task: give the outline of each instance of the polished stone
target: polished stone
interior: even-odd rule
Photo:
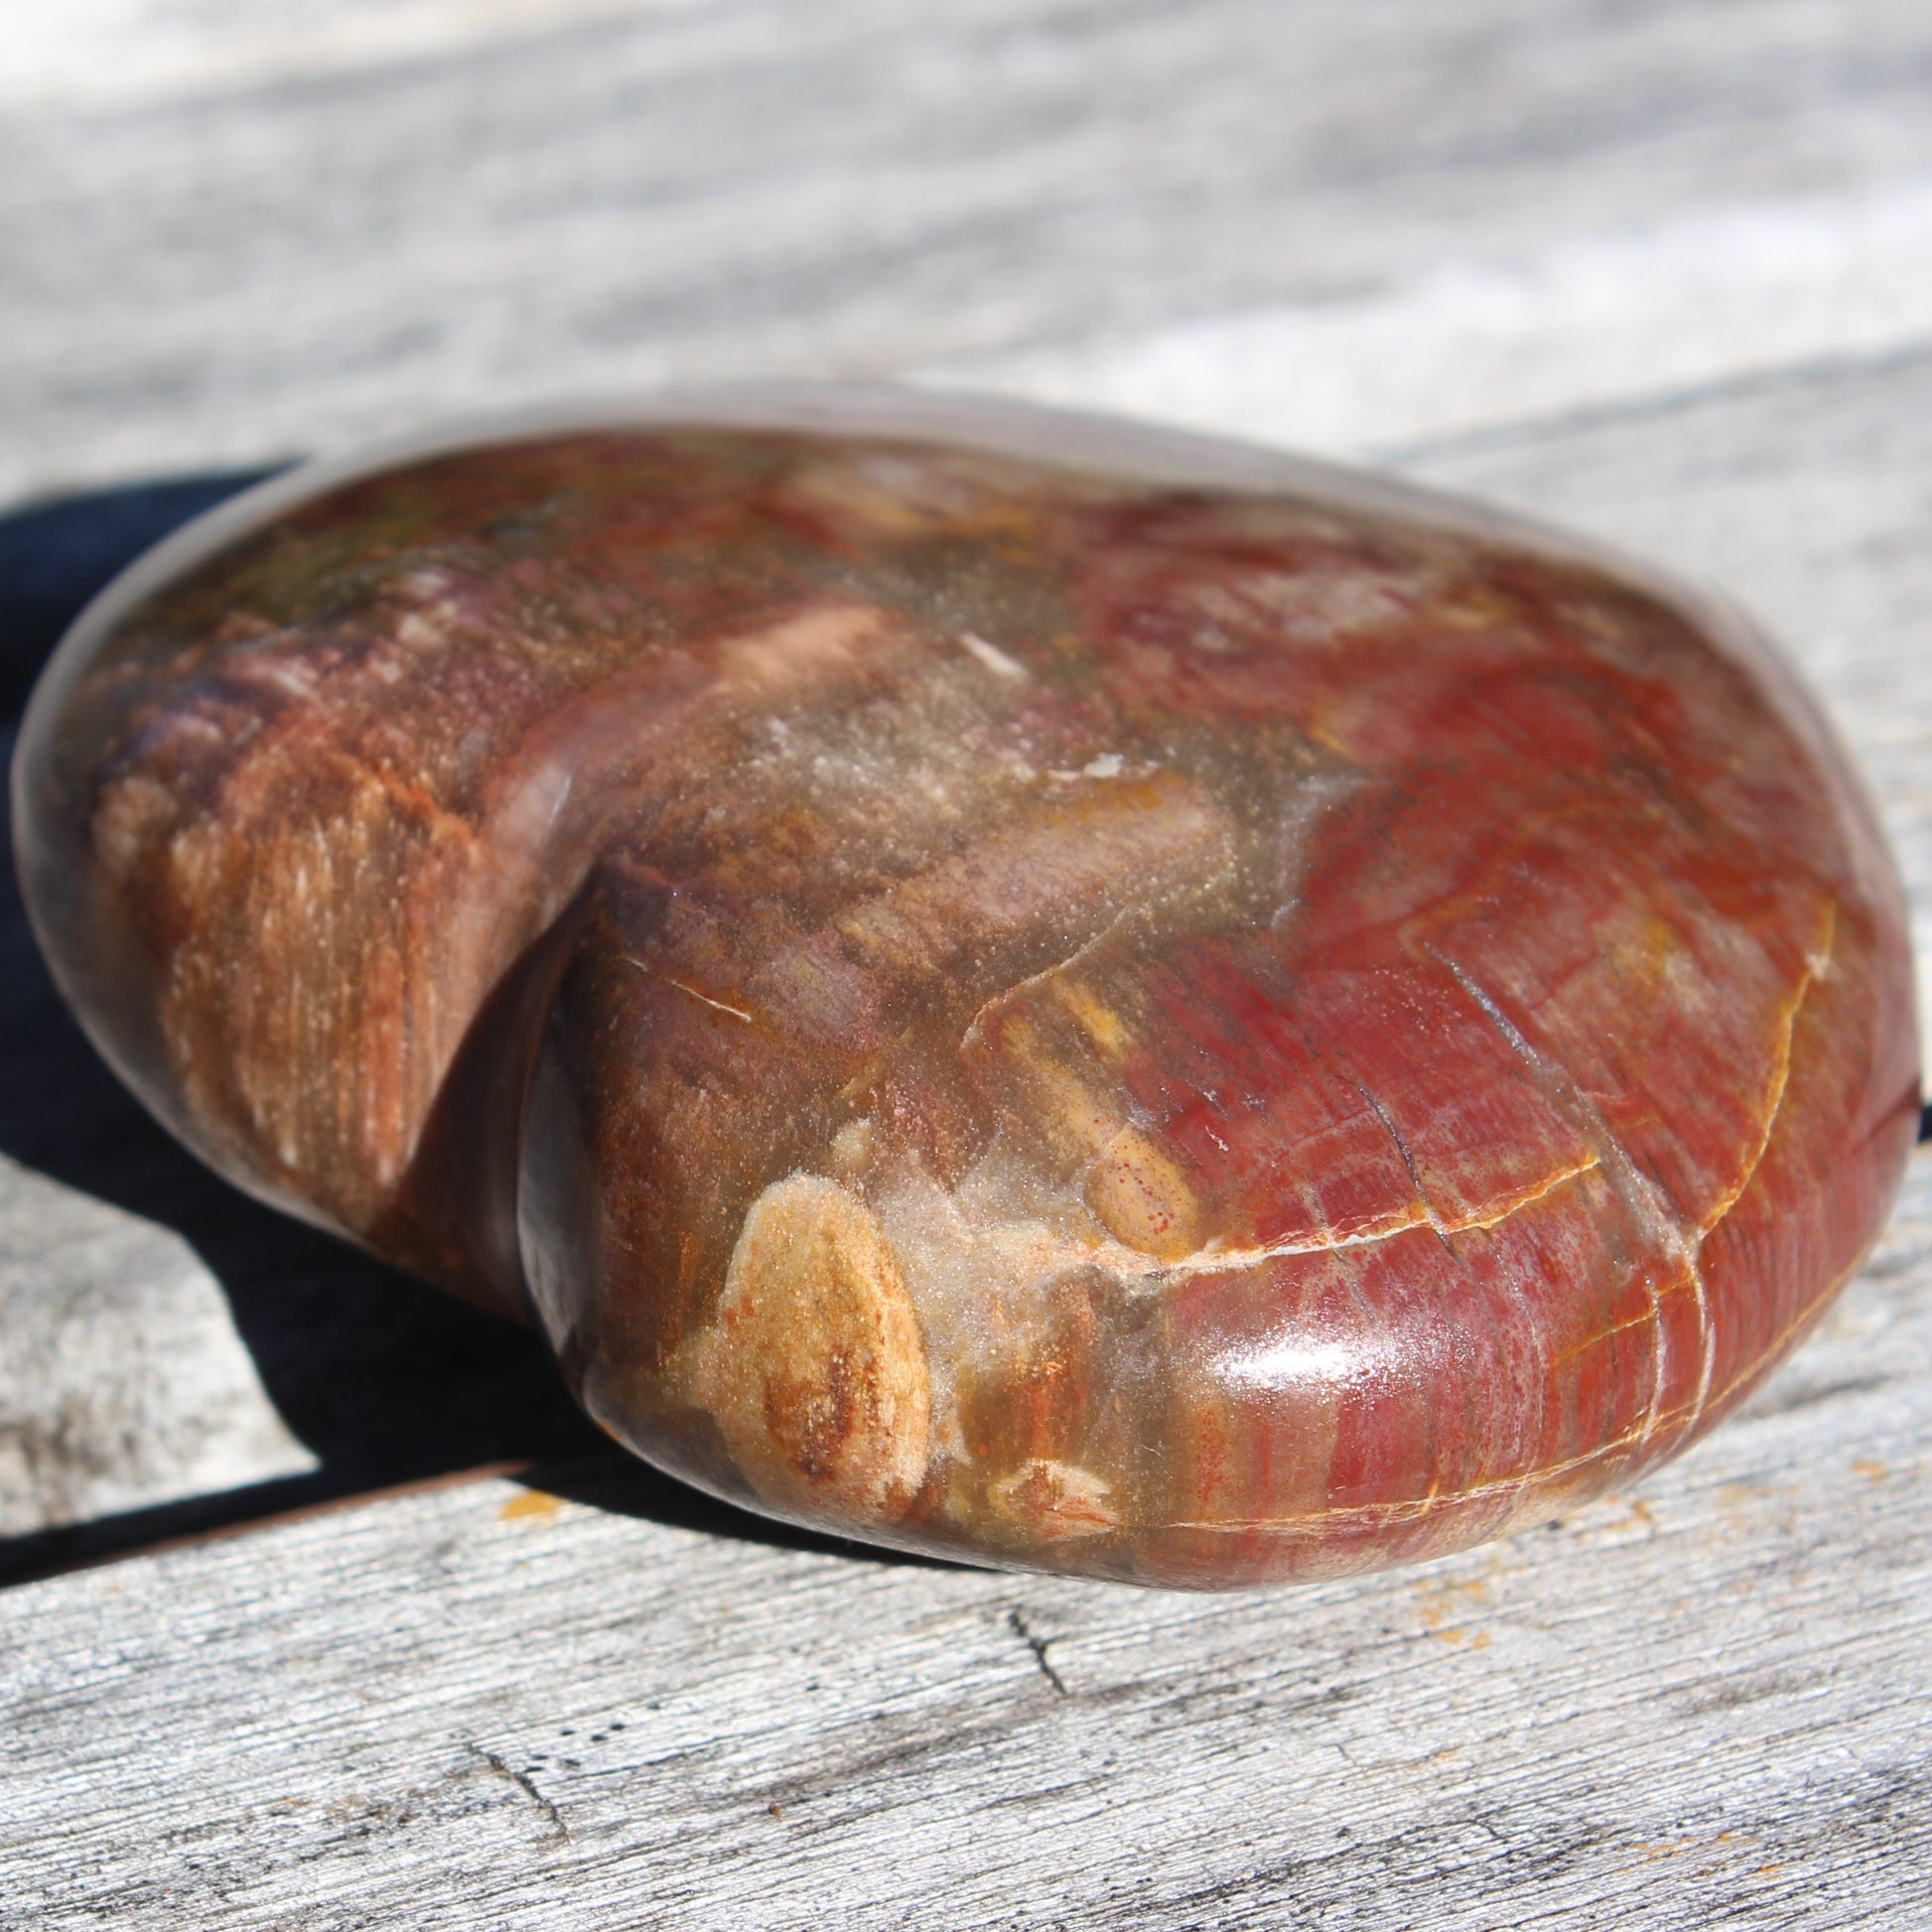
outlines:
[[[1463,505],[1260,454],[1008,409],[801,396],[517,432],[277,483],[158,556],[80,621],[35,699],[16,769],[23,878],[57,976],[103,1050],[173,1130],[239,1183],[544,1331],[590,1414],[650,1460],[755,1508],[859,1537],[992,1562],[1193,1587],[1296,1580],[1436,1554],[1573,1508],[1710,1428],[1793,1346],[1865,1252],[1886,1211],[1917,1122],[1916,1049],[1899,891],[1872,817],[1816,712],[1739,619],[1634,569]]]

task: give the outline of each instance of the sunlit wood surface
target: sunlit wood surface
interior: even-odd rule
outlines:
[[[415,1928],[1912,1926],[1932,1916],[1932,1157],[1919,1157],[1891,1233],[1816,1338],[1733,1423],[1661,1475],[1549,1530],[1406,1575],[1222,1601],[924,1568],[783,1537],[614,1461],[562,1402],[534,1345],[232,1197],[148,1125],[62,1018],[9,897],[0,926],[0,1927]],[[322,8],[215,0],[15,0],[0,63],[0,666],[15,690],[59,616],[112,560],[240,473],[465,408],[721,377],[917,377],[1159,416],[1381,463],[1570,523],[1733,591],[1788,642],[1862,760],[1932,939],[1932,14],[1907,0],[1496,0],[1118,5],[370,0]]]

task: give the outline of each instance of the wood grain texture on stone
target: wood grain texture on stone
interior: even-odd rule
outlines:
[[[796,1521],[983,1561],[1188,1587],[1303,1580],[1437,1554],[1568,1510],[1690,1441],[1734,1406],[1815,1320],[1878,1230],[1917,1122],[1916,1048],[1901,897],[1874,821],[1811,707],[1737,619],[1561,540],[1423,495],[1243,451],[1068,419],[912,402],[741,399],[617,426],[535,431],[279,483],[161,554],[82,621],[34,704],[16,772],[23,877],[59,978],[108,1055],[161,1117],[235,1180],[485,1305],[536,1316],[590,1414],[638,1452],[715,1492]]]

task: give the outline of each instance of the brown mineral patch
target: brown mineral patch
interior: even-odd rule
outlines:
[[[989,1500],[1002,1515],[1020,1524],[1041,1541],[1050,1542],[1106,1534],[1118,1528],[1119,1516],[1112,1503],[1108,1481],[1088,1469],[1051,1458],[1034,1458],[989,1486]]]
[[[697,1402],[713,1416],[736,1462],[760,1496],[773,1505],[864,1520],[892,1519],[902,1512],[923,1476],[931,1422],[928,1368],[920,1328],[897,1259],[874,1215],[853,1192],[827,1178],[798,1173],[766,1187],[745,1218],[716,1316],[694,1346],[690,1388]]]

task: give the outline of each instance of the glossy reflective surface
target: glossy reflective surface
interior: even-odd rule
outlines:
[[[1868,812],[1807,705],[1735,621],[1535,531],[1279,458],[1011,410],[799,397],[546,431],[275,485],[159,557],[81,621],[35,700],[16,771],[23,875],[55,970],[102,1047],[168,1124],[235,1179],[482,1302],[539,1319],[589,1411],[644,1456],[757,1508],[867,1538],[999,1562],[1189,1587],[1295,1580],[1434,1554],[1560,1511],[1690,1441],[1787,1351],[1860,1258],[1883,1217],[1916,1125],[1916,1050],[1897,885]]]

